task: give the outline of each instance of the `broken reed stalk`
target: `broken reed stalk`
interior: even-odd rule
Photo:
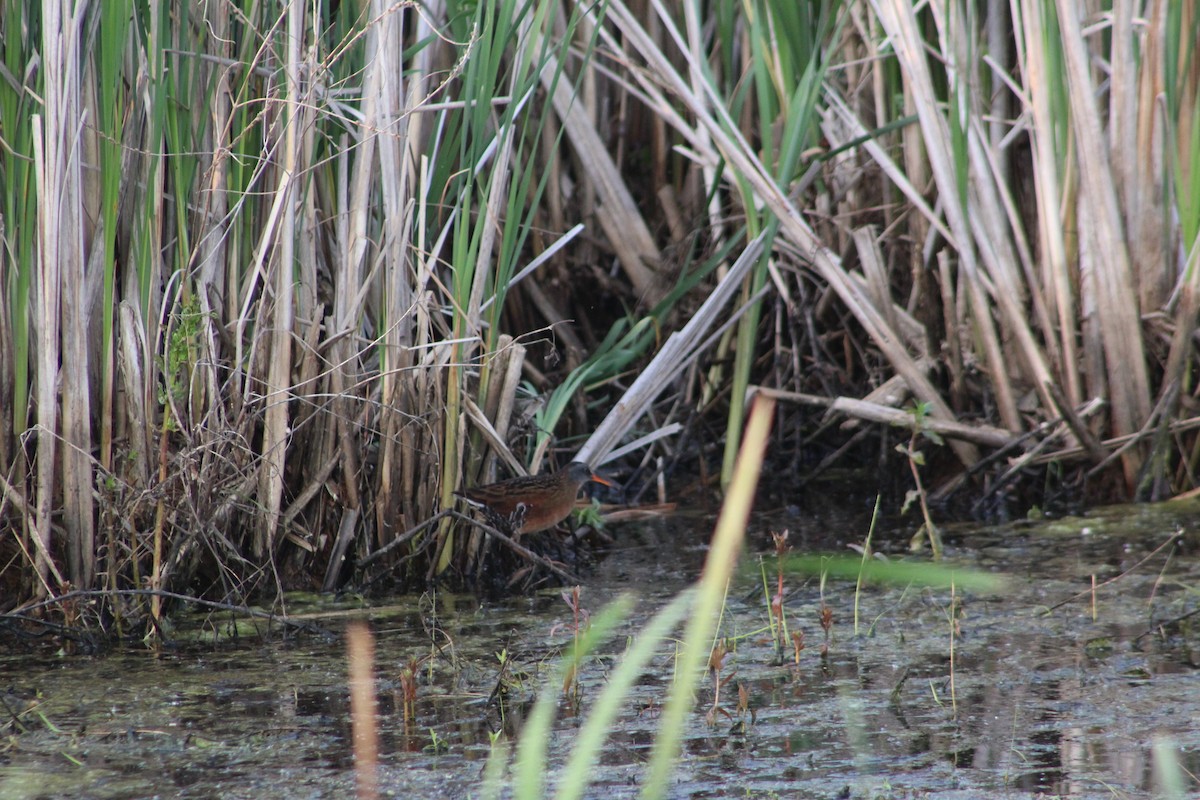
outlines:
[[[683,329],[671,335],[660,350],[616,404],[574,457],[586,463],[602,464],[606,455],[624,438],[657,396],[699,355],[698,345],[704,340],[708,331],[761,256],[766,234],[762,234],[746,246],[735,263],[721,280],[702,306],[691,317]]]

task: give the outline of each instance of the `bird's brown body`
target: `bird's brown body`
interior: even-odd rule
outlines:
[[[515,536],[537,532],[553,527],[566,518],[574,507],[579,490],[586,482],[593,481],[612,486],[611,482],[594,474],[588,465],[581,462],[573,462],[553,474],[514,478],[454,493],[473,506],[481,509],[491,524]]]

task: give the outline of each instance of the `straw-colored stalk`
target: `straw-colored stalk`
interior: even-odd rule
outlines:
[[[652,372],[664,383],[717,335],[715,364],[675,404],[708,407],[728,393],[730,454],[740,429],[741,382],[760,381],[756,303],[776,295],[775,332],[798,384],[807,365],[797,340],[825,321],[799,304],[816,289],[853,323],[838,333],[859,348],[868,340],[893,371],[861,404],[834,405],[849,414],[887,420],[875,406],[912,395],[947,429],[958,430],[992,397],[1003,429],[1045,434],[1101,466],[1118,448],[1127,484],[1141,475],[1187,482],[1199,457],[1195,440],[1165,436],[1193,386],[1200,145],[1195,123],[1200,64],[1188,48],[1198,24],[1191,4],[1151,3],[1142,19],[1128,2],[1092,19],[1073,3],[853,3],[815,25],[788,3],[719,7],[710,25],[691,4],[636,14],[621,0],[581,8],[545,2],[476,4],[471,19],[402,3],[341,4],[319,32],[310,7],[215,4],[163,16],[164,5],[4,3],[6,81],[0,87],[0,123],[6,132],[1,397],[14,406],[0,429],[5,521],[15,520],[24,585],[50,595],[67,584],[163,587],[211,574],[209,592],[237,593],[309,570],[336,586],[349,548],[374,552],[448,504],[462,482],[491,477],[498,460],[515,472],[542,468],[570,408],[586,424],[582,395],[635,367],[663,340],[676,369]],[[779,231],[735,312],[704,311],[681,350],[675,304],[721,283],[745,232],[772,231]],[[456,536],[448,526],[410,541],[402,579],[467,568],[485,547],[481,535]],[[589,311],[572,293],[604,281],[625,291],[626,314],[605,331],[576,319],[600,344],[592,354],[563,318]],[[586,455],[616,453],[654,394],[642,387],[628,401]],[[566,370],[549,380],[522,350],[540,327],[569,343]],[[523,380],[545,395],[535,433],[522,440],[510,421]],[[969,465],[1005,433],[981,427],[949,445]],[[1108,419],[1078,410],[1098,397],[1111,405]],[[983,366],[987,388],[974,396],[973,367]],[[1152,362],[1157,341],[1170,342],[1164,364]],[[638,441],[662,443],[668,423]],[[931,341],[924,328],[945,327],[945,342]],[[729,319],[741,315],[735,352]]]
[[[69,3],[50,2],[44,5],[43,42],[45,59],[44,117],[35,128],[36,171],[38,179],[39,208],[38,357],[39,465],[37,531],[39,554],[38,573],[44,588],[49,571],[51,515],[56,484],[62,487],[69,578],[75,586],[90,586],[94,567],[91,444],[86,285],[84,277],[84,189],[82,181],[82,110],[80,98],[82,19]],[[56,459],[61,417],[61,457]],[[57,399],[60,384],[63,390],[61,407]],[[61,460],[61,478],[55,475]]]

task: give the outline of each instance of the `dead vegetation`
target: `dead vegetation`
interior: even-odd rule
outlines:
[[[947,443],[932,492],[1045,485],[1047,469],[1084,499],[1163,499],[1196,486],[1197,161],[1195,11],[1188,3],[1122,3],[1102,12],[1082,3],[765,3],[751,16],[741,6],[678,4],[481,3],[448,10],[409,3],[290,4],[278,19],[260,4],[213,3],[160,15],[126,2],[73,6],[3,2],[7,70],[1,82],[4,272],[0,324],[1,583],[10,606],[76,589],[173,591],[229,600],[290,586],[336,587],[366,560],[401,585],[471,580],[489,536],[448,516],[454,488],[583,458],[648,482],[665,466],[731,476],[748,396],[763,390],[782,400],[773,453],[795,463],[802,448],[835,463],[844,446],[917,407]],[[861,419],[855,433],[825,422]]]

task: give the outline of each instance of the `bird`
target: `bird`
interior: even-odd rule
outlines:
[[[594,481],[612,487],[612,482],[595,474],[586,463],[574,461],[552,474],[518,477],[453,493],[472,506],[482,511],[486,519],[496,527],[515,536],[539,532],[553,527],[566,518],[574,507],[579,490],[585,483]]]

